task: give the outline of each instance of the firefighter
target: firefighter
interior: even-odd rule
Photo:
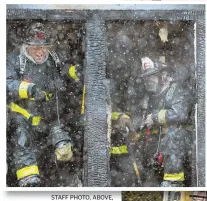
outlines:
[[[7,91],[7,96],[8,114],[10,125],[12,131],[11,138],[13,149],[14,165],[13,163],[12,168],[16,173],[19,187],[41,186],[43,183],[40,178],[40,173],[37,162],[36,154],[39,150],[41,146],[37,146],[40,142],[47,143],[42,139],[47,139],[47,142],[51,143],[54,149],[54,154],[57,162],[64,163],[69,161],[73,158],[72,141],[69,133],[64,130],[64,119],[61,118],[64,113],[65,106],[64,101],[64,94],[66,89],[64,81],[59,72],[61,62],[57,54],[52,47],[52,41],[48,31],[43,24],[38,22],[33,24],[27,29],[25,39],[21,47],[8,55],[7,60],[7,73],[6,71],[7,83],[6,89]]]
[[[191,145],[191,134],[188,130],[192,108],[194,101],[193,95],[187,86],[174,81],[170,76],[170,72],[165,63],[165,57],[162,56],[157,59],[152,60],[150,57],[143,57],[141,60],[141,70],[142,72],[140,76],[143,80],[147,93],[143,100],[142,110],[144,119],[144,123],[148,128],[143,136],[141,150],[144,169],[145,167],[149,171],[145,170],[146,182],[152,179],[154,165],[164,166],[164,177],[161,186],[166,187],[178,187],[183,186],[185,177],[184,172],[184,160]]]
[[[136,133],[133,129],[133,139],[129,139],[129,134],[127,131],[127,127],[132,133],[132,120],[129,114],[128,113],[120,112],[112,112],[112,126],[111,143],[110,152],[111,156],[110,160],[111,176],[111,185],[117,187],[121,186],[124,187],[130,187],[141,186],[141,182],[139,181],[137,177],[136,172],[134,165],[135,162],[138,168],[138,173],[139,175],[142,170],[142,165],[138,159],[140,154],[138,148],[137,148],[139,137],[139,133]],[[131,153],[130,154],[129,149],[131,149]],[[139,177],[141,178],[140,174]]]

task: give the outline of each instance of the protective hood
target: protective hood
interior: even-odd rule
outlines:
[[[47,61],[47,60],[49,56],[49,53],[47,56],[41,63],[34,62],[36,61],[32,58],[34,57],[31,57],[28,53],[26,48],[29,46],[25,44],[23,44],[20,50],[21,54],[23,54],[31,61],[36,64],[42,64]]]

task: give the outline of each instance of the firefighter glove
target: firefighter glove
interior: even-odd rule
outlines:
[[[120,115],[117,120],[117,126],[116,126],[119,131],[122,132],[127,132],[126,128],[127,126],[130,132],[132,129],[132,124],[131,120],[129,116],[123,113],[123,114]]]
[[[31,89],[30,93],[32,98],[34,98],[35,101],[41,101],[46,100],[46,95],[42,90],[37,87],[36,86],[35,84]]]
[[[67,162],[65,161],[70,161],[73,155],[72,148],[72,146],[70,142],[63,141],[59,143],[56,146],[55,152],[57,160],[60,161]]]

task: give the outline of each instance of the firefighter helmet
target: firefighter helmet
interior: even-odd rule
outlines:
[[[141,68],[141,75],[139,77],[143,78],[144,77],[155,74],[166,68],[164,56],[160,56],[162,57],[159,57],[159,59],[155,59],[154,62],[148,57],[143,57],[141,60],[142,65]]]
[[[42,23],[37,22],[37,23],[32,24],[27,30],[26,33],[26,37],[24,42],[30,45],[50,45],[51,43],[51,37],[50,37],[48,32],[45,27]]]

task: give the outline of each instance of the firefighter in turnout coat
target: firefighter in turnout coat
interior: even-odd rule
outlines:
[[[64,112],[64,100],[65,84],[59,72],[59,69],[61,65],[60,59],[52,47],[51,38],[48,31],[42,23],[34,23],[27,29],[25,41],[20,48],[10,53],[7,57],[7,70],[6,74],[7,82],[7,104],[9,124],[13,132],[11,136],[11,140],[13,148],[13,159],[14,163],[12,168],[15,171],[19,186],[23,187],[28,186],[41,186],[40,174],[36,157],[36,153],[40,146],[36,146],[42,139],[46,138],[53,146],[56,159],[59,162],[63,162],[70,161],[73,155],[71,139],[68,132],[64,131],[63,126],[64,123],[61,117]]]
[[[191,92],[188,87],[180,83],[176,83],[169,75],[169,68],[166,67],[165,62],[165,57],[162,56],[157,59],[152,60],[148,57],[143,57],[141,60],[142,66],[141,68],[142,72],[140,76],[143,80],[147,92],[142,103],[142,109],[145,126],[148,128],[142,138],[142,145],[140,151],[143,158],[143,167],[147,169],[145,179],[148,180],[152,180],[151,175],[152,175],[153,167],[159,165],[164,167],[164,177],[161,186],[166,187],[172,186],[177,187],[182,186],[185,178],[184,171],[184,160],[191,145],[192,133],[188,131],[190,116],[194,102],[194,99]]]

